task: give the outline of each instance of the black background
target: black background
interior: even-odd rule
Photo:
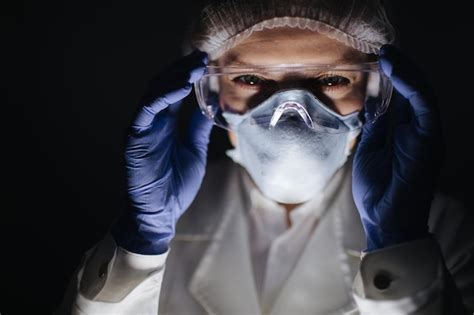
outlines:
[[[82,254],[103,236],[115,216],[124,208],[122,153],[124,135],[138,100],[149,79],[162,68],[181,54],[182,39],[199,1],[155,1],[105,1],[89,3],[82,1],[51,1],[5,2],[1,4],[1,43],[2,135],[1,139],[2,171],[0,238],[0,314],[50,313],[61,299],[65,287]],[[473,21],[467,1],[413,1],[392,1],[390,14],[398,30],[400,45],[420,66],[427,74],[438,94],[448,152],[441,178],[441,190],[472,206],[470,199],[473,155],[472,151],[473,117],[473,56],[472,41]],[[210,159],[220,158],[226,144],[224,132],[214,129]]]

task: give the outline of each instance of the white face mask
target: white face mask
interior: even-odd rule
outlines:
[[[304,90],[287,90],[274,95],[260,105],[243,115],[224,113],[225,117],[236,134],[237,138],[237,145],[235,149],[228,151],[228,155],[237,163],[244,167],[262,193],[271,199],[280,203],[295,204],[307,201],[314,197],[324,189],[338,169],[344,165],[350,152],[351,146],[360,131],[361,122],[358,117],[358,113],[342,116],[330,110],[309,92]]]

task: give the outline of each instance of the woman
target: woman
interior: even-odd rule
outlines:
[[[434,193],[434,186],[443,153],[439,119],[432,94],[415,67],[393,45],[393,31],[378,1],[305,1],[237,0],[212,3],[205,7],[193,30],[191,44],[195,51],[174,64],[152,82],[131,127],[125,154],[130,209],[112,227],[111,234],[88,253],[74,278],[63,310],[77,314],[340,314],[461,314],[474,309],[472,241],[455,239],[454,234],[462,235],[469,225],[461,208],[445,198]],[[228,130],[234,149],[227,152],[231,160],[205,167],[209,134],[213,123]],[[183,139],[177,137],[176,121],[182,100],[191,92],[194,83],[200,108],[191,119]]]

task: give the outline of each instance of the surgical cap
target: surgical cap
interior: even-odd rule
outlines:
[[[210,2],[205,6],[191,33],[191,45],[195,48],[208,53],[211,60],[215,60],[250,36],[253,32],[281,27],[295,28],[314,31],[339,41],[359,51],[369,54],[378,54],[380,47],[385,44],[393,42],[395,37],[394,29],[388,20],[380,0],[225,0]]]

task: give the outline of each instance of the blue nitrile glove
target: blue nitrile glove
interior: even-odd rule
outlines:
[[[175,226],[178,219],[189,206],[197,194],[204,176],[207,157],[207,150],[212,121],[196,110],[190,121],[183,141],[179,141],[177,126],[178,110],[183,100],[192,90],[192,84],[204,74],[207,61],[206,54],[199,52],[195,52],[177,62],[152,81],[143,101],[143,106],[139,111],[130,129],[125,154],[129,205],[127,210],[112,227],[112,233],[118,245],[134,253],[151,255],[165,253],[175,233]]]
[[[366,123],[363,128],[361,139],[354,157],[353,174],[353,196],[361,217],[367,240],[367,250],[370,251],[428,236],[428,218],[435,185],[444,152],[439,116],[432,92],[421,74],[411,62],[394,46],[387,45],[381,48],[379,63],[383,71],[391,80],[395,89],[388,113],[379,118],[375,123]]]

